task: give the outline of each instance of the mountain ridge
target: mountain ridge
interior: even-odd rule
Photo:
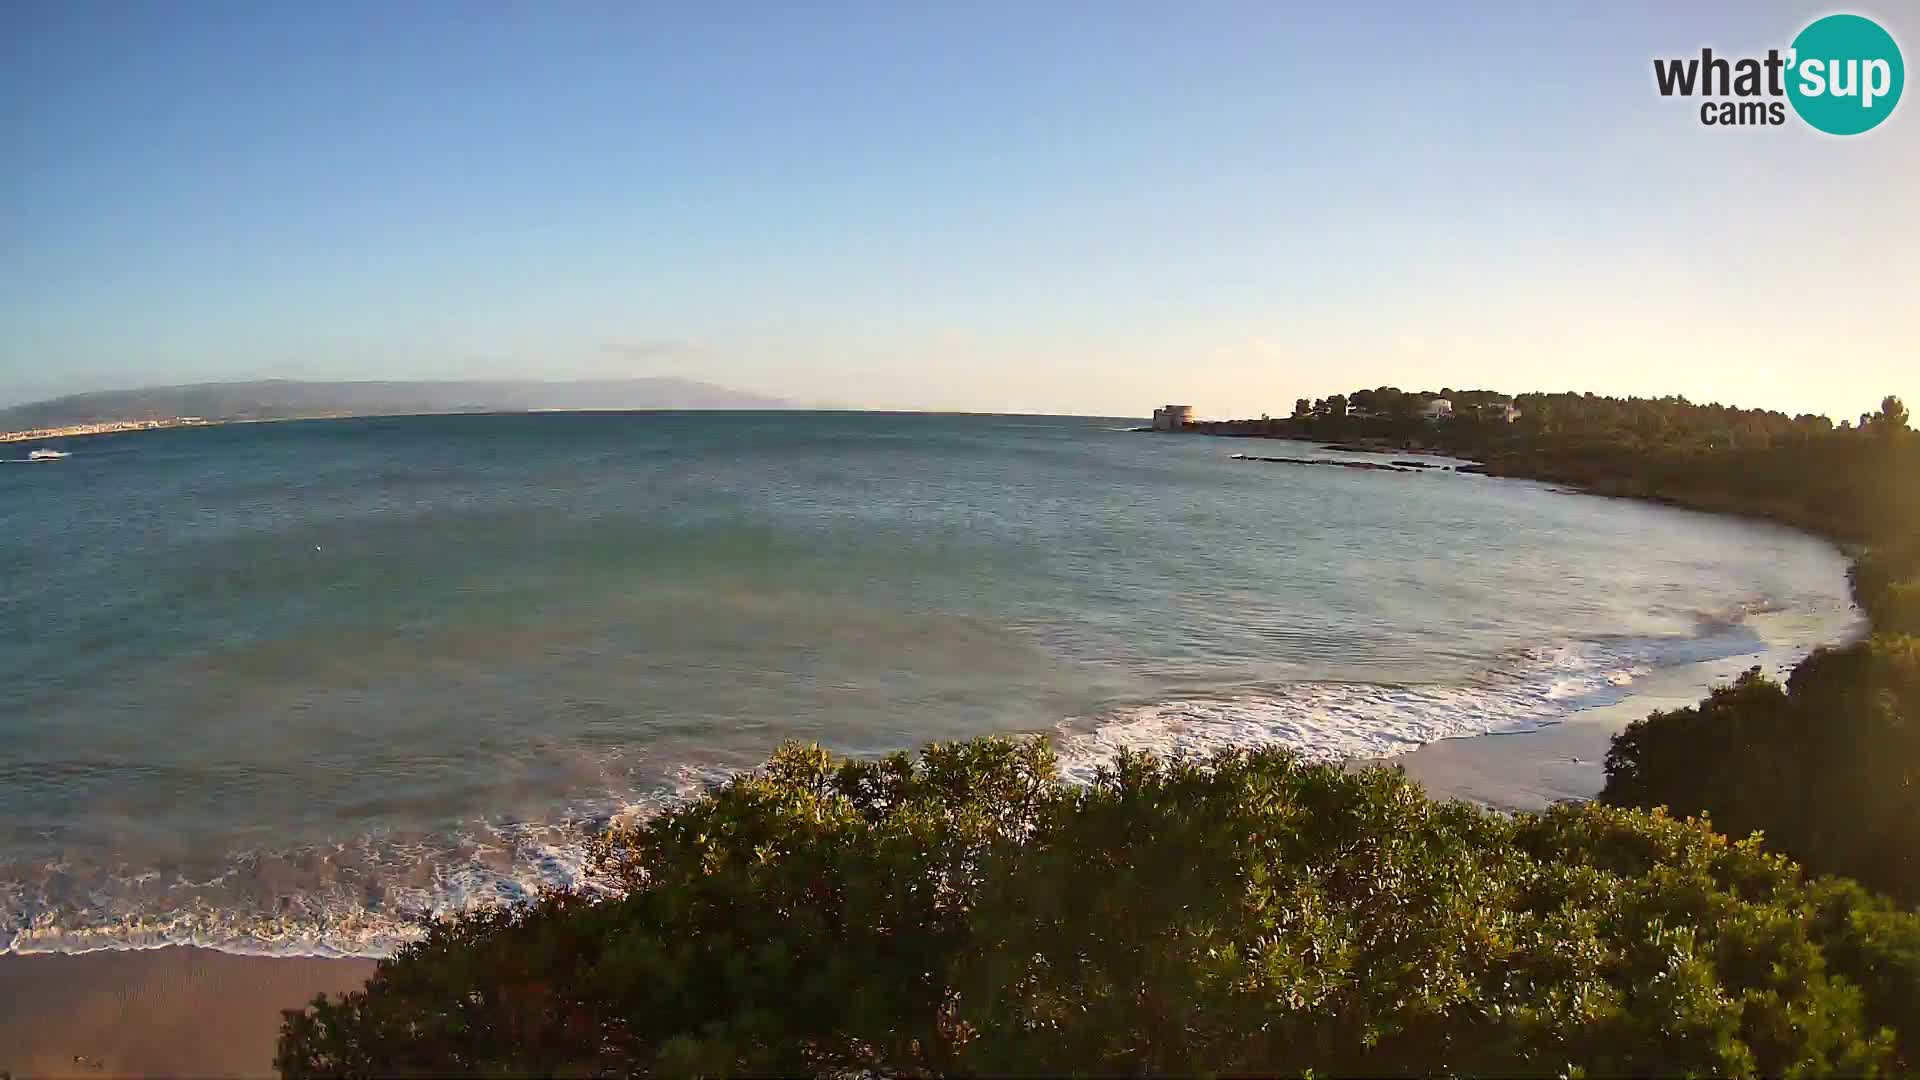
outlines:
[[[210,421],[231,421],[418,414],[422,413],[611,410],[747,410],[796,408],[794,402],[678,377],[554,381],[526,380],[386,380],[318,381],[279,379],[185,384],[87,392],[0,408],[0,430],[26,430],[103,423],[196,417]]]

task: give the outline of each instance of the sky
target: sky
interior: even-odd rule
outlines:
[[[818,405],[1141,416],[1163,402],[1192,403],[1203,418],[1287,413],[1295,399],[1383,384],[1660,395],[1853,417],[1892,392],[1920,401],[1920,101],[1904,103],[1872,133],[1827,137],[1792,119],[1783,127],[1703,128],[1695,103],[1656,94],[1654,57],[1765,54],[1832,7],[1801,3],[1247,3],[1060,0],[950,3],[218,2],[11,1],[0,5],[0,405],[89,389],[232,379],[689,377]],[[1920,9],[1884,1],[1865,13],[1920,57]]]

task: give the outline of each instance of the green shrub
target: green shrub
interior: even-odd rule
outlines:
[[[1787,853],[1815,872],[1852,877],[1909,905],[1920,901],[1920,638],[1883,636],[1844,647],[1817,650],[1797,667],[1784,688],[1753,670],[1694,707],[1652,714],[1616,736],[1607,759],[1607,784],[1600,798],[1616,805],[1643,807],[1666,806],[1685,813],[1709,813],[1716,826],[1735,836],[1761,832],[1770,848]]]
[[[1901,634],[1920,634],[1920,539],[1909,536],[1899,542],[1875,546],[1862,551],[1850,567],[1849,576],[1856,602],[1867,613],[1878,632]]]
[[[1705,823],[1598,805],[1512,819],[1429,799],[1396,772],[1306,765],[1282,751],[1224,755],[1202,765],[1124,755],[1089,788],[1060,782],[1044,742],[985,739],[872,762],[836,761],[815,747],[784,746],[761,771],[599,843],[603,870],[626,890],[615,900],[553,895],[533,909],[449,921],[381,967],[365,990],[288,1014],[277,1064],[287,1076],[498,1074],[999,1073],[1483,1074],[1874,1073],[1914,1065],[1920,921],[1842,881],[1806,882],[1786,859],[1717,835]]]

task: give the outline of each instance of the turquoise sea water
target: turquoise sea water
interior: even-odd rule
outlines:
[[[1741,654],[1782,658],[1850,631],[1841,557],[1825,544],[1778,528],[1455,473],[1403,474],[1232,462],[1243,441],[1129,433],[1119,420],[866,414],[527,414],[238,425],[53,441],[70,459],[0,465],[0,946],[30,951],[192,942],[245,951],[383,953],[416,932],[420,917],[579,879],[581,835],[611,814],[643,811],[800,737],[861,754],[988,732],[1052,732],[1076,775],[1122,744],[1177,750],[1279,743],[1322,758],[1397,752],[1434,738],[1535,726],[1623,693],[1654,668]]]

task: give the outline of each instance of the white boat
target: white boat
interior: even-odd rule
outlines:
[[[55,460],[71,456],[68,452],[42,448],[31,451],[28,456],[30,461],[49,460]]]

